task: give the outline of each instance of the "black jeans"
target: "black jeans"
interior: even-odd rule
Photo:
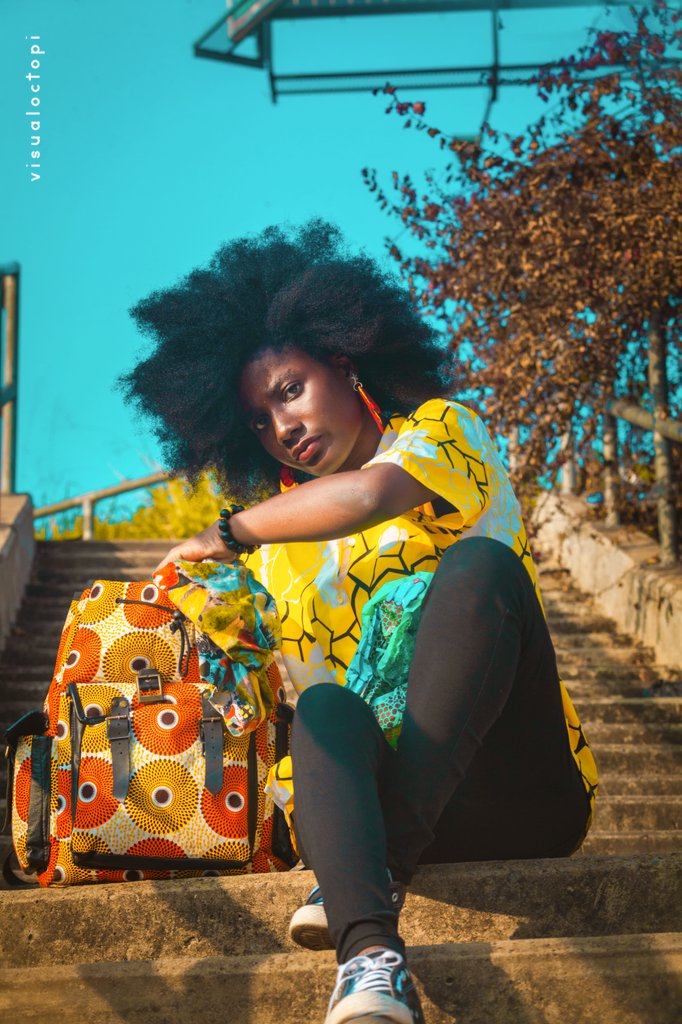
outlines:
[[[397,752],[388,745],[367,704],[356,694],[334,684],[313,686],[300,697],[292,735],[296,832],[303,861],[316,872],[340,963],[375,943],[404,952],[388,890],[386,865],[395,877],[409,883],[418,863],[563,856],[573,853],[585,834],[589,813],[588,798],[570,750],[551,638],[531,581],[519,557],[504,544],[484,537],[459,541],[443,555],[426,598],[409,677],[407,706]]]

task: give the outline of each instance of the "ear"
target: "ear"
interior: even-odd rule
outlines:
[[[329,362],[331,366],[348,379],[352,373],[357,373],[357,369],[351,358],[342,353],[335,353],[329,357]]]

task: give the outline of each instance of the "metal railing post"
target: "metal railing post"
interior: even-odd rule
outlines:
[[[519,427],[515,426],[511,428],[508,441],[508,464],[510,477],[513,477],[517,471],[519,466]]]
[[[1,305],[5,312],[4,321],[4,335],[2,347],[4,351],[0,394],[2,437],[0,451],[0,493],[14,493],[16,489],[16,453],[17,407],[18,327],[19,270],[17,263],[6,267],[0,267]]]
[[[620,526],[619,503],[619,486],[617,436],[617,427],[615,417],[604,408],[602,420],[603,476],[604,489],[605,525],[610,528]]]
[[[666,362],[666,348],[661,313],[650,317],[648,335],[648,372],[649,386],[653,400],[654,422],[654,459],[656,483],[659,541],[661,552],[661,565],[671,565],[677,561],[678,552],[675,505],[673,491],[673,474],[670,441],[660,432],[659,423],[667,420],[669,416]]]
[[[568,457],[561,467],[561,478],[560,485],[561,493],[567,495],[571,495],[575,493],[576,489],[576,470],[574,458]],[[571,433],[568,431],[562,435],[560,448],[564,451],[571,446]]]
[[[82,513],[83,517],[82,536],[82,540],[89,541],[93,539],[93,531],[94,525],[93,521],[94,503],[90,496],[84,496],[82,500]]]

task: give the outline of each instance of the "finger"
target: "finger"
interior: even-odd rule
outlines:
[[[159,564],[155,568],[152,575],[155,575],[168,563],[178,560],[181,556],[177,548],[173,548],[167,553]]]
[[[166,564],[173,560],[167,556],[152,570],[152,576],[154,576],[162,570]]]

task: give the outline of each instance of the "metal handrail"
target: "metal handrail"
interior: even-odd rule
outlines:
[[[174,477],[161,471],[146,476],[89,492],[35,509],[33,513],[34,521],[38,519],[74,508],[81,508],[83,515],[83,527],[82,540],[93,540],[94,512],[96,504],[105,499],[144,488],[150,488],[174,479]]]
[[[643,430],[654,434],[655,443],[658,447],[655,472],[656,482],[654,490],[657,503],[659,545],[661,552],[660,563],[664,566],[672,566],[679,561],[677,537],[677,513],[672,491],[672,478],[673,470],[669,447],[670,443],[682,445],[682,421],[667,418],[659,420],[641,406],[615,399],[606,403],[604,408],[602,438],[605,523],[608,528],[620,526],[620,516],[618,508],[618,493],[620,482],[617,447],[616,420],[620,419]],[[562,466],[560,483],[562,493],[574,494],[576,477],[574,460],[568,458]]]
[[[16,493],[16,447],[17,425],[18,373],[18,350],[19,282],[20,268],[18,263],[0,266],[0,311],[4,311],[2,347],[3,356],[2,375],[0,382],[0,411],[1,433],[0,456],[0,493]]]
[[[638,405],[619,400],[612,400],[606,404],[606,411],[614,416],[642,429],[651,432],[655,430],[674,443],[682,444],[682,421],[668,419],[656,420],[652,414]]]

